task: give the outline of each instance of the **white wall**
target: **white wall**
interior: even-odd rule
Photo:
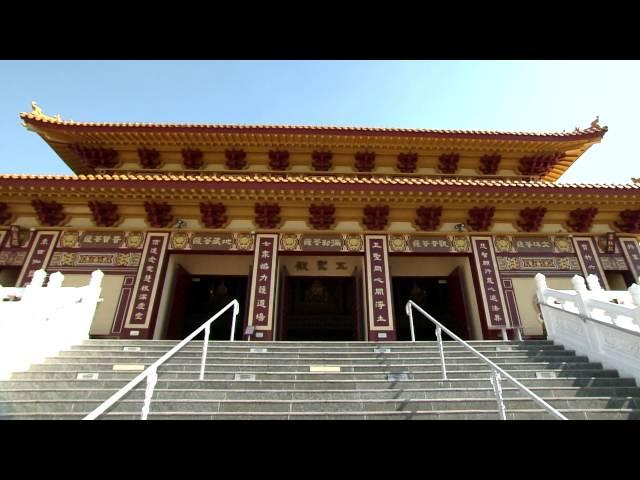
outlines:
[[[124,279],[124,275],[116,275],[106,274],[102,281],[102,289],[100,297],[104,300],[98,304],[92,325],[91,324],[90,335],[109,335],[111,332]],[[64,274],[63,286],[68,287],[82,287],[89,284],[91,277],[89,274]]]
[[[534,278],[535,273],[531,273],[531,277],[512,278],[513,287],[523,328],[524,335],[543,335],[543,330],[542,325],[538,319],[538,312],[536,290],[536,286]],[[565,277],[546,277],[549,288],[564,290],[569,290],[573,289],[571,282],[571,276]]]

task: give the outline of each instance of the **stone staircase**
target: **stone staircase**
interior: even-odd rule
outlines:
[[[486,365],[457,343],[445,342],[445,354],[449,379],[442,381],[437,342],[395,343],[342,342],[211,342],[208,351],[207,371],[204,382],[198,380],[202,342],[192,342],[160,368],[149,419],[491,419],[498,419],[497,406]],[[0,419],[81,419],[139,373],[141,366],[148,366],[175,345],[177,341],[89,340],[23,372],[13,374],[10,380],[0,382]],[[548,341],[531,340],[522,342],[483,341],[469,342],[479,351],[510,373],[570,419],[640,419],[640,390],[633,379],[621,378],[617,373]],[[548,419],[552,417],[508,382],[502,382],[508,419]],[[100,418],[107,419],[139,419],[146,382],[144,381]]]

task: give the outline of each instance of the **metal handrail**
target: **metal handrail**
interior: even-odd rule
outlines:
[[[409,300],[406,305],[405,310],[410,320],[412,341],[415,342],[415,336],[413,320],[412,307],[414,307],[429,320],[436,325],[436,336],[438,340],[443,380],[447,380],[443,346],[441,335],[442,330],[454,340],[460,343],[487,364],[491,367],[492,372],[490,380],[492,384],[498,405],[499,412],[501,420],[506,420],[506,411],[503,400],[501,382],[501,375],[530,397],[554,417],[561,420],[567,420],[567,418],[521,383],[503,369],[483,355],[453,333],[411,300]]]
[[[94,420],[146,378],[147,384],[145,391],[145,396],[141,416],[141,420],[146,420],[150,409],[151,400],[157,380],[157,369],[165,362],[181,349],[203,330],[205,330],[205,338],[203,344],[203,350],[199,380],[202,381],[204,378],[206,356],[211,324],[232,306],[234,307],[233,312],[233,317],[230,341],[234,341],[236,317],[239,312],[239,301],[234,299],[217,313],[199,327],[197,329],[131,381],[85,417],[82,420]]]

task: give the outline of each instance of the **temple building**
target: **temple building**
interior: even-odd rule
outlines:
[[[608,129],[594,121],[588,129],[550,133],[338,127],[108,123],[86,123],[48,116],[34,103],[32,112],[19,114],[25,128],[39,135],[76,174],[72,175],[0,175],[0,285],[25,286],[37,269],[65,274],[65,285],[85,285],[92,270],[104,271],[102,298],[91,329],[92,338],[181,339],[234,298],[241,302],[240,319],[234,337],[239,340],[376,341],[409,340],[410,328],[404,305],[410,298],[464,339],[535,338],[544,334],[536,302],[534,275],[542,271],[552,288],[571,289],[571,276],[595,274],[605,289],[625,289],[640,276],[640,184],[561,184],[556,181],[593,145],[600,142]],[[213,339],[230,338],[230,315],[213,324]],[[416,339],[434,339],[432,324],[416,317]]]

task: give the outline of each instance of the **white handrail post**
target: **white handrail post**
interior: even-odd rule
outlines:
[[[201,362],[200,381],[204,381],[204,376],[206,360],[208,344],[210,331],[210,324],[207,324],[205,328],[205,336],[203,346],[203,352]]]
[[[233,313],[232,327],[231,332],[231,336],[230,341],[234,342],[236,323],[236,318],[239,312],[239,302],[236,300],[234,300]]]
[[[410,300],[405,307],[406,312],[409,317],[410,321],[411,341],[415,343],[415,337],[414,324],[412,312],[412,303]]]
[[[157,382],[157,368],[153,368],[150,372],[147,377],[147,383],[145,391],[145,395],[143,407],[142,409],[141,420],[146,420],[149,413],[150,409],[151,400],[153,395],[155,386]]]
[[[633,302],[636,307],[633,313],[633,318],[632,322],[637,326],[640,327],[640,286],[635,283],[627,289],[630,294]]]
[[[493,387],[497,402],[499,411],[499,415],[501,420],[506,420],[506,412],[502,394],[501,379],[499,372],[492,367],[492,371],[490,379]]]
[[[443,346],[441,332],[441,328],[438,326],[436,326],[436,334],[439,346],[440,360],[441,360],[442,378],[443,380],[447,380],[447,376],[445,362]]]

